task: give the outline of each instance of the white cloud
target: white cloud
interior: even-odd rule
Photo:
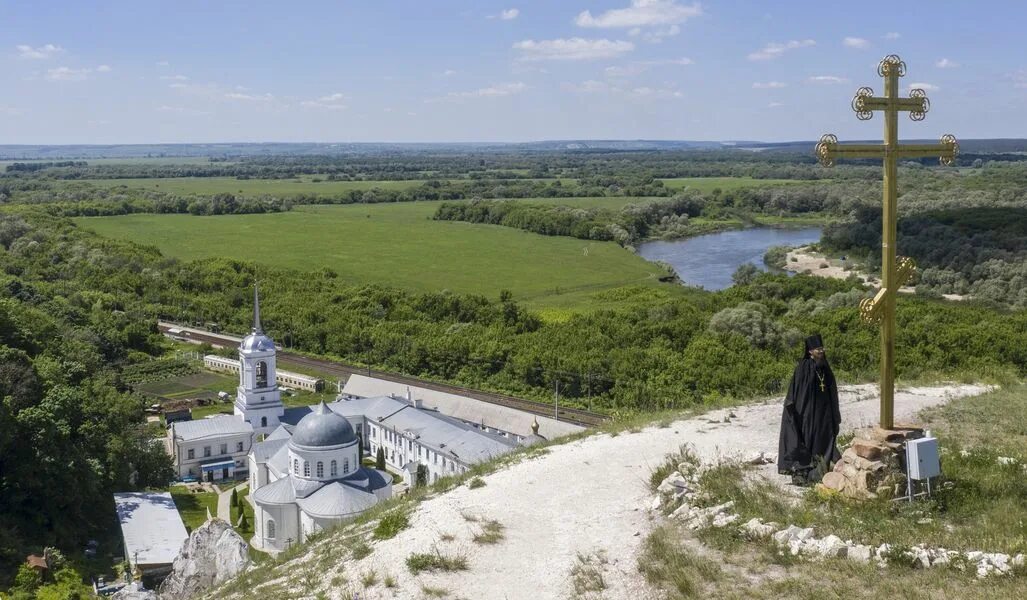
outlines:
[[[768,104],[768,108],[775,108],[779,107],[784,106],[784,104],[779,102],[771,102]]]
[[[519,82],[512,82],[508,83],[499,83],[483,88],[471,91],[459,92],[452,92],[447,95],[447,99],[455,100],[458,99],[492,97],[503,97],[518,94],[527,88],[526,84]]]
[[[604,58],[615,58],[633,50],[635,45],[627,41],[600,39],[587,39],[575,37],[567,39],[539,40],[524,40],[514,44],[513,48],[521,52],[521,59],[526,60],[584,60]]]
[[[778,89],[786,87],[786,83],[775,81],[770,81],[768,82],[755,82],[752,84],[752,88],[757,89]]]
[[[659,28],[642,33],[642,39],[647,42],[654,43],[661,43],[665,37],[671,37],[680,33],[680,27],[677,25],[672,25],[665,28]]]
[[[1027,89],[1027,70],[1020,70],[1010,74],[1009,77],[1013,82],[1013,86],[1018,89]]]
[[[748,60],[767,60],[774,59],[779,57],[789,50],[817,45],[815,41],[811,39],[804,40],[792,40],[785,43],[769,43],[763,48],[748,55]]]
[[[22,111],[13,107],[4,105],[0,105],[0,115],[13,116],[20,116],[22,113]]]
[[[38,47],[34,47],[27,45],[17,45],[16,47],[20,58],[27,59],[47,59],[59,53],[64,52],[62,47],[52,44],[47,44]]]
[[[155,62],[156,66],[162,67],[166,67],[170,66],[170,62],[165,60]]]
[[[897,32],[889,32],[884,35],[885,39],[892,40],[896,40],[900,38],[901,38],[901,34]]]
[[[668,98],[672,97],[677,98],[683,97],[683,93],[676,90],[665,88],[638,87],[631,90],[631,95],[641,97]]]
[[[179,114],[199,116],[197,115],[206,115],[211,114],[208,112],[194,109],[180,106],[170,105],[160,105],[155,109],[159,112]]]
[[[956,68],[960,66],[960,64],[947,58],[943,58],[936,62],[936,67],[945,69],[946,68]]]
[[[869,47],[869,41],[863,38],[855,37],[845,37],[843,40],[843,45],[847,47],[861,49]]]
[[[918,88],[928,92],[936,91],[940,89],[937,85],[932,84],[923,82],[914,82],[907,85],[907,90],[917,89]]]
[[[442,75],[446,77],[449,77],[457,74],[457,71],[450,69],[446,69],[448,70],[443,71]]]
[[[259,101],[261,102],[265,102],[274,100],[274,96],[270,93],[260,94],[249,94],[237,92],[232,92],[224,94],[224,98],[232,100],[237,100],[251,102]]]
[[[302,101],[299,105],[310,108],[317,108],[331,110],[344,110],[348,107],[344,102],[347,98],[345,94],[341,93],[335,93],[318,98],[314,100]]]
[[[496,19],[501,20],[512,20],[517,19],[520,13],[519,9],[515,8],[511,8],[500,11],[501,12],[497,14],[487,15],[486,19],[492,20]]]
[[[605,82],[594,80],[586,80],[579,84],[569,83],[562,84],[562,87],[570,91],[581,93],[598,93],[615,92],[620,91],[620,89]]]
[[[651,67],[658,66],[686,66],[694,64],[694,61],[686,57],[674,59],[662,59],[632,62],[625,65],[618,65],[606,67],[603,73],[608,77],[628,77],[636,75],[646,71]]]
[[[594,16],[589,10],[582,11],[576,18],[575,22],[579,27],[594,28],[630,28],[677,25],[689,19],[703,14],[701,5],[697,2],[690,5],[682,5],[673,0],[632,0],[628,8],[612,9]]]
[[[657,88],[646,86],[641,86],[628,89],[624,89],[606,82],[594,80],[587,80],[578,84],[570,83],[565,83],[561,85],[566,90],[578,93],[593,94],[599,93],[622,94],[633,97],[646,98],[678,98],[683,97],[683,92],[670,88]]]
[[[849,79],[831,75],[810,76],[807,81],[812,83],[833,84],[838,84],[847,83]]]
[[[111,67],[107,65],[100,65],[95,68],[72,68],[64,66],[48,69],[44,77],[47,81],[83,81],[90,78],[95,73],[108,73],[112,71]]]
[[[168,75],[166,76],[160,76],[160,80],[179,81],[187,81],[189,78],[183,75]]]

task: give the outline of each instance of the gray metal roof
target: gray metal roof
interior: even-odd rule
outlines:
[[[218,415],[210,418],[172,423],[172,430],[175,438],[180,438],[184,441],[191,441],[237,434],[253,434],[253,426],[236,415]]]
[[[340,446],[356,442],[355,432],[347,419],[331,410],[330,410],[323,401],[312,409],[310,413],[299,421],[292,433],[291,443],[302,448],[318,448]]]
[[[125,545],[126,556],[133,565],[160,565],[173,563],[188,535],[184,524],[169,492],[134,492],[132,493],[117,493],[113,495]]]
[[[245,337],[240,344],[240,349],[247,351],[270,351],[275,349],[273,341],[267,336],[262,333],[254,332]]]
[[[341,482],[333,482],[325,485],[312,494],[305,498],[301,498],[296,501],[299,507],[306,513],[314,517],[335,518],[349,515],[361,512],[375,505],[379,501],[375,495],[349,486]]]
[[[451,454],[465,463],[474,463],[507,453],[516,447],[516,443],[508,439],[492,435],[467,425],[460,421],[429,411],[408,406],[383,420],[381,423],[399,432],[407,432],[416,436],[418,442],[447,454]]]

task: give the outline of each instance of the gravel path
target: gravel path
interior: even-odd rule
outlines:
[[[646,508],[652,497],[646,486],[651,469],[682,444],[691,443],[703,459],[763,452],[776,456],[781,407],[778,402],[714,411],[702,416],[676,422],[670,426],[614,436],[602,435],[551,448],[549,453],[485,477],[486,486],[473,490],[464,486],[422,503],[412,516],[411,527],[392,539],[378,543],[369,558],[345,563],[348,581],[356,583],[361,575],[373,569],[380,579],[392,575],[398,587],[387,590],[380,585],[360,590],[360,598],[424,598],[423,586],[448,590],[451,598],[482,599],[552,599],[573,597],[570,574],[580,554],[602,552],[608,561],[603,576],[607,589],[598,598],[618,599],[655,597],[636,572],[637,551],[653,523]],[[986,386],[956,385],[943,387],[911,388],[896,393],[896,420],[906,422],[924,408],[955,398],[983,393]],[[844,386],[841,396],[843,431],[875,423],[878,405],[875,385]],[[464,572],[411,576],[404,563],[412,552],[436,552],[466,555],[470,569]],[[494,545],[475,544],[471,539],[481,526],[467,519],[495,519],[505,526],[505,538]],[[763,468],[767,476],[783,480],[772,464]]]

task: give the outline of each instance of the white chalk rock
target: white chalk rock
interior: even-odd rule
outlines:
[[[673,494],[683,491],[681,490],[688,491],[688,481],[682,476],[680,472],[676,471],[661,482],[657,489],[657,492],[666,494],[668,493]]]
[[[1010,465],[1015,464],[1019,461],[1014,457],[997,457],[998,464],[1003,465]]]
[[[857,562],[867,563],[875,556],[874,549],[869,546],[860,544],[854,544],[848,546],[846,553],[846,557]]]
[[[838,537],[832,534],[827,536],[819,541],[816,546],[816,553],[826,558],[843,558],[847,555],[848,546]]]
[[[715,527],[723,527],[734,522],[739,518],[739,514],[721,512],[716,515],[713,520],[712,525]]]
[[[759,518],[754,518],[741,526],[742,531],[749,537],[755,539],[761,539],[769,537],[776,531],[772,524],[763,523]]]
[[[663,501],[660,496],[655,496],[652,500],[650,504],[650,510],[655,512],[661,509]]]
[[[174,561],[171,574],[160,586],[159,593],[160,600],[184,600],[201,596],[239,574],[251,565],[247,542],[223,520],[214,518],[195,529],[186,540]]]

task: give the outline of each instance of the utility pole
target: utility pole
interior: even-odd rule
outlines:
[[[555,420],[559,421],[559,381],[557,378],[555,381],[555,393],[554,416]]]

